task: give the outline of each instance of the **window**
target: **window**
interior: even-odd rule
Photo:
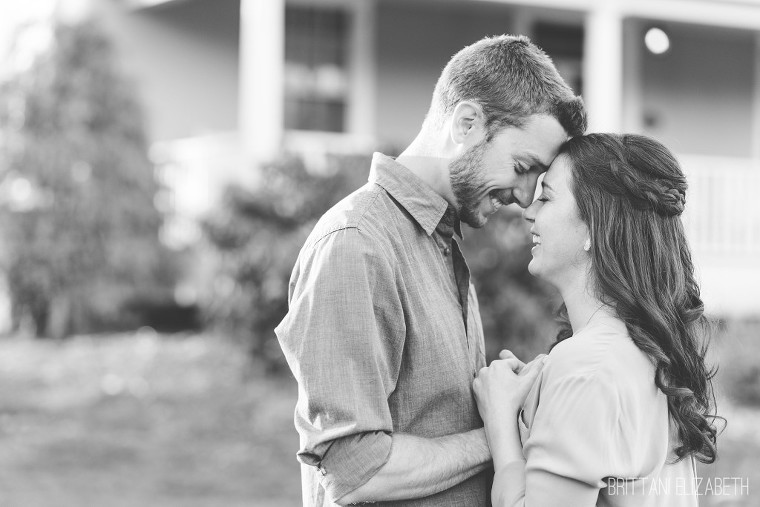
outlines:
[[[285,16],[286,25],[285,38],[285,129],[337,132],[345,132],[348,94],[349,90],[348,55],[349,13],[339,8],[320,8],[304,6],[287,6]]]

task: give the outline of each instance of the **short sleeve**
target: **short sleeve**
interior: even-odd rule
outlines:
[[[336,500],[367,482],[387,461],[391,451],[393,424],[387,400],[394,389],[400,364],[405,331],[402,307],[395,287],[394,268],[356,227],[331,232],[302,250],[292,275],[289,290],[289,312],[275,331],[286,358],[299,386],[295,420],[301,443],[298,458],[302,463],[318,467],[322,485],[330,498]]]
[[[526,479],[529,484],[531,474],[542,475],[546,473],[575,480],[597,488],[605,487],[605,478],[616,474],[619,469],[620,454],[616,446],[620,439],[620,408],[619,397],[614,382],[606,381],[595,373],[575,374],[571,373],[560,378],[545,380],[541,390],[540,399],[523,451],[526,461]]]

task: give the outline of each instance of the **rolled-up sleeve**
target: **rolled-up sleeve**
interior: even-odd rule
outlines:
[[[299,385],[295,424],[300,436],[299,462],[319,468],[322,485],[331,499],[336,500],[367,482],[387,461],[391,452],[393,424],[387,399],[394,390],[401,360],[405,330],[403,312],[394,267],[382,252],[382,248],[356,228],[344,228],[332,232],[305,246],[300,255],[290,280],[288,314],[275,331],[290,367]]]

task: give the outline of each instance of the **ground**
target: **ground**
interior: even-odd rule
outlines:
[[[299,441],[291,423],[297,387],[289,376],[268,376],[248,358],[243,347],[223,338],[205,335],[163,337],[146,331],[105,337],[81,337],[63,342],[0,339],[0,507],[238,507],[284,507],[300,505],[299,469],[294,457]],[[760,411],[721,398],[721,410],[731,421],[720,441],[721,458],[715,465],[700,468],[703,479],[739,477],[749,479],[749,495],[733,496],[710,494],[701,499],[700,506],[760,506]]]
[[[122,507],[298,506],[300,497],[299,471],[295,457],[298,439],[291,425],[295,385],[287,379],[271,380],[253,369],[242,347],[207,336],[162,339],[151,333],[106,338],[78,338],[61,344],[42,341],[0,341],[0,507],[79,507],[83,506]]]

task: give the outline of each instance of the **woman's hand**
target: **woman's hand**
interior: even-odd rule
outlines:
[[[499,359],[506,360],[510,360],[514,359],[517,363],[518,367],[512,371],[514,371],[519,374],[526,365],[526,364],[518,359],[511,351],[507,349],[503,349],[499,354]],[[515,364],[513,361],[511,364]]]
[[[523,460],[522,448],[517,425],[517,414],[543,367],[546,356],[540,356],[526,365],[508,351],[503,351],[500,355],[501,359],[493,361],[489,367],[482,368],[473,383],[473,387],[479,411],[485,425],[486,436],[493,459],[495,471],[500,472],[506,466]]]
[[[480,415],[486,426],[503,424],[507,421],[513,420],[520,409],[543,366],[546,356],[542,355],[527,364],[521,361],[508,350],[504,350],[499,354],[500,360],[494,360],[489,367],[482,368],[473,383],[473,387]]]

